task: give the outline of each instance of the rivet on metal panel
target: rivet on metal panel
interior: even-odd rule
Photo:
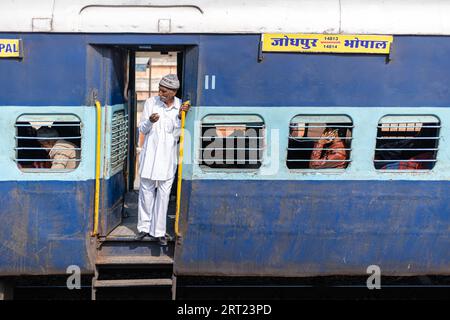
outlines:
[[[394,42],[392,42],[391,45],[390,50],[388,55],[386,55],[386,58],[385,63],[387,64],[391,62],[392,62],[394,54],[395,54],[395,49]]]
[[[158,22],[158,32],[161,33],[170,33],[171,29],[171,20],[169,19],[159,19]]]
[[[52,18],[32,18],[32,31],[35,32],[47,32],[52,31]]]
[[[264,57],[263,54],[262,50],[263,44],[262,39],[259,43],[258,48],[258,60],[257,58],[258,63],[262,62]]]

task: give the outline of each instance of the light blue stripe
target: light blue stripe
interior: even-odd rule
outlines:
[[[42,180],[79,181],[95,179],[95,154],[96,132],[96,109],[92,106],[75,106],[71,107],[63,106],[33,107],[21,106],[0,106],[0,134],[2,141],[0,145],[0,181],[31,181]],[[16,143],[15,136],[16,131],[14,126],[18,117],[24,114],[41,114],[45,115],[56,114],[74,114],[82,121],[81,132],[82,137],[81,142],[81,161],[77,169],[69,172],[22,172],[17,166],[14,160]],[[104,168],[105,156],[110,154],[110,130],[105,134],[103,134],[102,144],[101,167],[101,177],[106,180],[115,173],[110,171],[108,162],[108,168]],[[106,115],[110,121],[113,113],[112,112],[125,108],[124,104],[110,106],[106,106]],[[102,109],[102,132],[105,132],[105,106]]]
[[[450,108],[422,107],[413,108],[385,107],[376,108],[360,107],[280,107],[273,108],[263,107],[214,107],[201,106],[192,108],[188,116],[186,127],[189,132],[188,137],[193,131],[196,138],[187,137],[185,146],[190,146],[190,148],[186,147],[183,170],[183,179],[192,180],[200,179],[269,180],[426,180],[450,180],[450,147],[447,142],[450,138]],[[263,164],[260,169],[251,171],[215,169],[204,170],[193,161],[200,150],[200,124],[203,117],[216,114],[248,114],[259,115],[264,119],[266,127],[266,145]],[[437,162],[433,170],[425,172],[384,172],[376,171],[373,165],[374,150],[376,142],[377,126],[380,119],[387,115],[436,115],[441,121],[439,148],[437,156]],[[327,115],[331,114],[342,115],[348,115],[353,121],[354,128],[352,145],[351,164],[345,171],[327,170],[291,170],[287,168],[286,163],[290,120],[300,114],[309,115]]]

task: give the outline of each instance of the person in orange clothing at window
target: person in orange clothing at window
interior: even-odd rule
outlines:
[[[320,138],[314,145],[314,149],[311,155],[311,160],[309,166],[312,169],[337,168],[344,168],[348,165],[346,161],[347,157],[346,146],[339,136],[337,128],[329,127],[325,129]]]

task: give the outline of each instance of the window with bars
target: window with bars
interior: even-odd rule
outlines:
[[[211,168],[234,169],[256,169],[261,167],[264,147],[264,137],[265,127],[263,119],[255,115],[212,115],[204,117],[201,124],[201,144],[199,160],[200,166]]]
[[[344,115],[298,115],[292,119],[290,123],[289,138],[287,154],[287,168],[292,169],[345,169],[351,161],[351,147],[353,123],[349,117]]]
[[[379,122],[377,129],[377,138],[374,159],[374,165],[377,170],[430,170],[435,166],[439,140],[440,122],[437,117],[430,115],[415,115],[413,116],[385,116]]]
[[[113,113],[112,117],[111,126],[111,170],[114,171],[118,170],[123,169],[125,162],[127,158],[128,140],[128,116],[124,110],[120,110]]]
[[[81,160],[81,122],[79,118],[73,115],[62,114],[56,115],[44,115],[31,114],[27,115],[21,115],[17,120],[15,125],[16,131],[15,161],[19,169],[23,171],[43,171],[51,172],[55,170],[71,171],[77,168]]]

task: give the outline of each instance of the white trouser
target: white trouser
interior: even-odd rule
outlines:
[[[138,232],[145,232],[154,237],[161,237],[166,235],[166,220],[168,205],[170,198],[170,193],[174,178],[163,181],[158,181],[141,178],[139,193],[138,210],[138,224],[137,226]]]

